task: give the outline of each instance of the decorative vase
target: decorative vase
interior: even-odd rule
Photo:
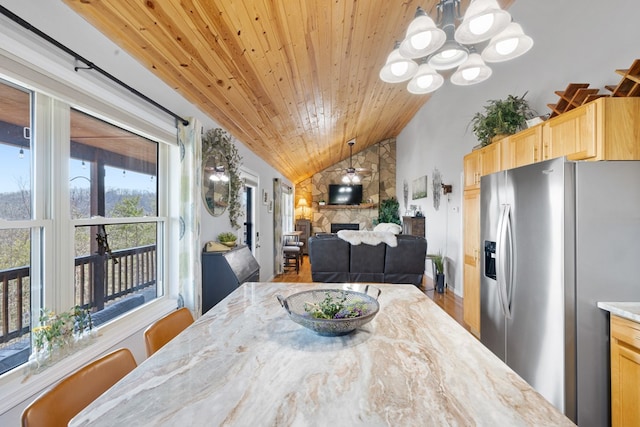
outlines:
[[[228,247],[232,248],[236,246],[236,241],[228,241],[226,242],[220,242],[224,245]]]
[[[441,273],[437,273],[436,276],[436,291],[439,293],[444,293],[445,281],[445,275]]]

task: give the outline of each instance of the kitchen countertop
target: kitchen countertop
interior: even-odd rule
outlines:
[[[95,401],[71,421],[70,426],[159,425],[299,426],[324,425],[362,425],[371,426],[404,425],[442,426],[453,425],[566,426],[574,424],[413,285],[375,284],[382,292],[379,298],[380,310],[374,319],[351,334],[340,337],[321,337],[291,321],[276,299],[277,294],[287,295],[314,288],[340,288],[346,284],[245,283]]]
[[[640,302],[598,302],[597,306],[602,309],[610,312],[610,313],[626,319],[640,323]]]

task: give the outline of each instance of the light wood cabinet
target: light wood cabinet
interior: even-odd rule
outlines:
[[[465,189],[470,189],[479,188],[481,176],[487,175],[501,170],[501,158],[500,141],[473,151],[465,156],[463,165],[464,173],[464,185]]]
[[[611,320],[611,408],[612,426],[640,426],[640,324],[635,322],[612,315]]]
[[[463,203],[463,212],[464,216],[463,231],[464,240],[463,244],[464,254],[463,282],[464,280],[463,295],[463,319],[469,327],[472,333],[478,337],[480,336],[480,213],[480,189],[464,190]]]
[[[596,105],[594,101],[582,107],[571,110],[546,122],[543,126],[543,160],[551,159],[566,156],[576,160],[580,160],[592,158],[596,156],[596,146],[595,142],[596,126]]]
[[[566,156],[570,160],[640,160],[640,144],[637,139],[640,134],[640,98],[614,98],[608,97],[598,99],[547,121],[543,124],[542,149],[542,160]]]
[[[541,161],[542,153],[542,135],[543,125],[539,124],[508,137],[501,141],[502,143],[501,165],[503,170],[514,168],[531,164]]]
[[[464,188],[467,189],[479,188],[480,182],[480,159],[479,150],[475,150],[467,154],[464,158],[463,164],[464,176]]]

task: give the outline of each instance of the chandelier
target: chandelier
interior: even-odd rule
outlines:
[[[397,43],[380,72],[380,79],[388,83],[397,83],[410,80],[406,87],[408,91],[415,94],[425,94],[437,90],[444,82],[444,78],[438,71],[458,68],[449,78],[452,83],[458,85],[470,85],[482,82],[491,76],[492,70],[484,62],[503,62],[517,57],[528,51],[533,46],[533,40],[525,35],[520,25],[511,21],[511,17],[509,13],[501,9],[496,0],[472,0],[457,29],[454,21],[460,21],[460,0],[440,0],[436,7],[438,25],[430,18],[422,8],[418,7],[414,19],[409,26],[404,40]]]

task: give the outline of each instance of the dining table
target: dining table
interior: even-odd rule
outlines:
[[[243,284],[73,418],[69,426],[431,426],[566,426],[575,425],[414,285],[370,284],[380,291],[378,298],[379,311],[371,321],[343,336],[322,336],[292,321],[276,296],[287,298],[296,293],[316,289],[336,289],[364,292],[361,284],[251,282]]]

